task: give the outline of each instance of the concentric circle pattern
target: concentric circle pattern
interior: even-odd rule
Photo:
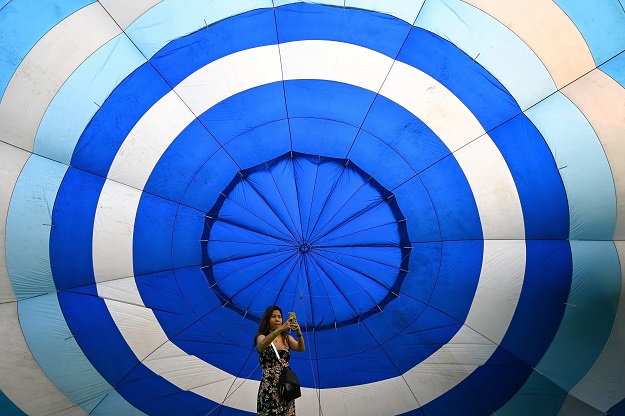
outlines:
[[[262,311],[269,293],[273,293],[275,304],[288,305],[290,309],[301,309],[305,312],[299,321],[306,327],[318,330],[360,320],[380,311],[392,299],[397,297],[408,267],[410,243],[403,217],[392,194],[350,161],[310,155],[288,153],[283,156],[237,173],[214,206],[207,214],[203,237],[203,269],[212,288],[225,303],[245,316],[261,322],[257,311]]]
[[[303,396],[296,401],[297,415],[507,415],[625,415],[624,305],[625,165],[623,142],[625,131],[625,10],[622,2],[514,2],[457,0],[309,2],[225,1],[10,0],[0,3],[0,218],[4,256],[0,256],[0,415],[252,415],[262,374],[253,340],[263,311],[272,304],[297,314],[307,350],[293,354],[290,364],[301,380]]]

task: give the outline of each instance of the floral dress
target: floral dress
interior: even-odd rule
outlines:
[[[290,351],[288,347],[278,352],[283,360],[278,360],[273,347],[270,345],[263,350],[258,352],[260,364],[262,369],[262,377],[259,388],[257,399],[257,412],[258,416],[295,416],[295,401],[286,402],[279,396],[278,389],[279,377],[282,369],[286,366],[290,358]]]

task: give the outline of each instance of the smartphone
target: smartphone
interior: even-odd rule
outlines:
[[[295,322],[296,320],[296,316],[294,312],[289,312],[288,315],[288,320],[291,322]]]

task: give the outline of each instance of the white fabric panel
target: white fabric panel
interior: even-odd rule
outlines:
[[[280,53],[282,60],[283,75],[285,80],[308,79],[318,79],[331,80],[360,87],[375,92],[379,91],[385,78],[393,64],[394,60],[383,54],[355,45],[333,41],[306,40],[280,44]],[[366,72],[361,68],[367,68]]]
[[[477,289],[468,315],[464,324],[498,345],[502,341],[516,309],[522,288],[525,274],[526,256],[526,243],[522,240],[484,240],[484,247],[483,262]]]
[[[516,239],[521,240],[525,238],[525,230],[520,199],[513,178],[505,160],[489,136],[483,136],[454,153],[455,157],[467,178],[477,205],[482,226],[484,240],[495,239]]]
[[[422,406],[452,388],[488,359],[505,334],[517,304],[525,268],[525,245],[523,241],[487,241],[484,248],[484,260],[475,300],[467,318],[466,326],[445,346],[403,376],[430,388],[419,401]],[[111,314],[131,348],[145,364],[180,387],[192,385],[188,374],[176,373],[181,359],[194,370],[194,374],[211,373],[214,380],[224,380],[222,388],[218,383],[196,388],[197,393],[220,403],[229,390],[235,378],[169,343],[152,311],[143,307],[107,300]],[[372,91],[378,91],[393,61],[384,55],[358,46],[327,41],[303,41],[280,44],[285,79],[325,79],[357,85]],[[381,89],[388,98],[400,104],[404,103],[452,148],[457,149],[459,145],[455,134],[464,134],[464,143],[485,133],[475,118],[445,87],[426,78],[419,70],[397,62],[392,72],[393,80]],[[513,193],[516,188],[503,158],[487,135],[458,152],[458,159],[477,198],[485,236],[495,237],[503,215],[514,236],[523,239],[523,219],[518,196]],[[221,100],[240,91],[280,79],[276,44],[243,51],[217,60],[188,77],[176,89],[182,99],[198,115]],[[132,276],[132,233],[141,191],[107,180],[99,201],[94,230],[94,267],[97,283],[116,278],[110,274],[100,276],[113,258],[120,264],[112,274],[118,277]],[[367,389],[367,406],[377,406],[397,394],[398,388],[405,383],[402,377],[344,389],[324,390],[323,395],[355,397]],[[137,162],[133,155],[141,155],[142,136],[130,133],[126,149],[115,158],[111,172],[125,172],[117,175],[119,179],[127,179],[127,171]],[[158,125],[169,107],[178,105],[176,100],[165,97],[154,106],[159,111],[148,111],[137,125],[148,126]],[[154,150],[146,160],[142,156],[138,172],[132,179],[135,185],[144,184],[160,155]],[[410,95],[423,94],[429,87],[439,94],[430,99],[443,104],[432,109],[410,99]],[[256,395],[246,396],[238,393],[230,398],[231,407],[254,410]],[[180,129],[180,125],[168,132],[174,136],[159,135],[156,147],[163,153]],[[489,206],[493,193],[506,201],[505,210],[492,210]],[[129,284],[123,289],[125,298],[141,299],[135,284]],[[356,398],[351,403],[347,414],[352,414],[362,407],[363,401]],[[439,112],[451,106],[463,116],[451,118]],[[252,66],[257,62],[266,62],[265,66],[251,74],[240,69]],[[452,373],[449,364],[441,367],[439,363],[458,363]],[[244,383],[245,388],[255,390],[258,384]],[[415,402],[405,406],[405,412],[419,405]],[[415,79],[421,80],[407,88],[408,82]],[[503,179],[491,186],[492,177]],[[315,56],[314,60],[306,61],[305,56]],[[371,71],[358,71],[363,65]],[[470,159],[479,154],[479,160]],[[432,385],[432,378],[439,380]]]
[[[415,394],[419,393],[417,399],[421,406],[425,405],[451,389],[466,378],[476,369],[487,361],[498,346],[466,326],[463,326],[450,341],[429,357],[403,375]],[[381,395],[376,399],[383,401],[385,396]]]
[[[414,399],[414,392],[409,389],[406,383],[401,377],[379,382],[333,389],[323,389],[319,391],[324,416],[378,415],[385,416],[398,415],[419,407],[421,403]],[[297,403],[297,414],[302,413],[302,407]],[[311,412],[302,414],[309,415],[319,414]],[[308,397],[303,394],[301,400]],[[312,400],[318,400],[314,396]]]
[[[142,298],[136,289],[136,285],[134,277],[130,277],[107,281],[98,283],[98,293],[99,297],[113,301],[122,302],[141,307],[144,307]]]
[[[15,301],[15,295],[8,274],[6,259],[6,249],[5,245],[6,237],[6,225],[9,205],[14,186],[30,154],[0,141],[0,182],[3,186],[0,186],[0,254],[0,294],[0,304],[2,303]]]
[[[52,29],[37,43],[20,64],[8,85],[0,105],[0,137],[6,142],[26,150],[32,151],[36,133],[45,111],[56,94],[75,69],[97,49],[120,33],[120,29],[113,21],[100,4],[96,2],[81,9],[64,20]]]
[[[98,0],[98,1],[121,27],[123,31],[140,16],[152,7],[163,0],[135,0],[131,1],[123,0]]]
[[[132,349],[138,360],[142,361],[169,340],[159,325],[152,310],[142,305],[135,305],[105,298],[105,302],[118,328]],[[138,291],[135,286],[135,291]]]
[[[143,189],[155,165],[174,139],[195,119],[194,115],[174,91],[170,91],[145,113],[132,129],[116,155],[107,176],[110,180],[119,182],[138,189]]]
[[[121,333],[137,358],[149,369],[183,390],[195,389],[196,393],[220,404],[228,393],[236,377],[207,363],[196,357],[188,354],[169,341],[151,309],[106,298],[105,302],[110,313]],[[256,409],[255,397],[258,390],[259,381],[245,383],[245,396],[237,394],[238,400],[233,397],[229,402],[233,407],[252,412]],[[138,289],[134,286],[133,290],[138,296]],[[253,390],[253,394],[249,394],[249,390]]]
[[[94,221],[93,238],[93,262],[95,281],[98,283],[133,276],[133,239],[134,223],[139,201],[141,194],[140,190],[112,181],[106,180],[99,199]]]
[[[593,407],[605,412],[625,398],[625,360],[623,360],[623,354],[625,350],[625,278],[623,278],[623,270],[625,270],[625,241],[615,241],[621,268],[621,288],[619,304],[611,333],[598,360],[586,375],[574,388],[570,390],[570,394]]]
[[[396,61],[379,94],[391,99],[412,113],[421,120],[443,141],[450,151],[454,152],[471,141],[485,134],[484,130],[477,119],[464,104],[443,85],[428,75],[402,62]]]
[[[250,49],[237,53],[229,55],[210,63],[192,74],[178,85],[175,90],[189,107],[193,113],[199,116],[214,105],[231,96],[257,86],[279,81],[282,79],[280,63],[280,53],[277,45],[270,45]]]
[[[27,414],[36,415],[61,414],[71,416],[87,415],[85,411],[70,400],[49,380],[34,358],[24,338],[17,313],[17,303],[0,304],[0,388],[14,404]]]

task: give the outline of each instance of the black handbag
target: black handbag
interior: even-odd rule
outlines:
[[[280,374],[278,384],[278,392],[283,399],[288,402],[297,398],[301,397],[301,392],[300,383],[297,375],[288,365],[283,368]],[[280,357],[278,353],[277,349],[272,342],[272,346],[279,360],[281,361]]]

